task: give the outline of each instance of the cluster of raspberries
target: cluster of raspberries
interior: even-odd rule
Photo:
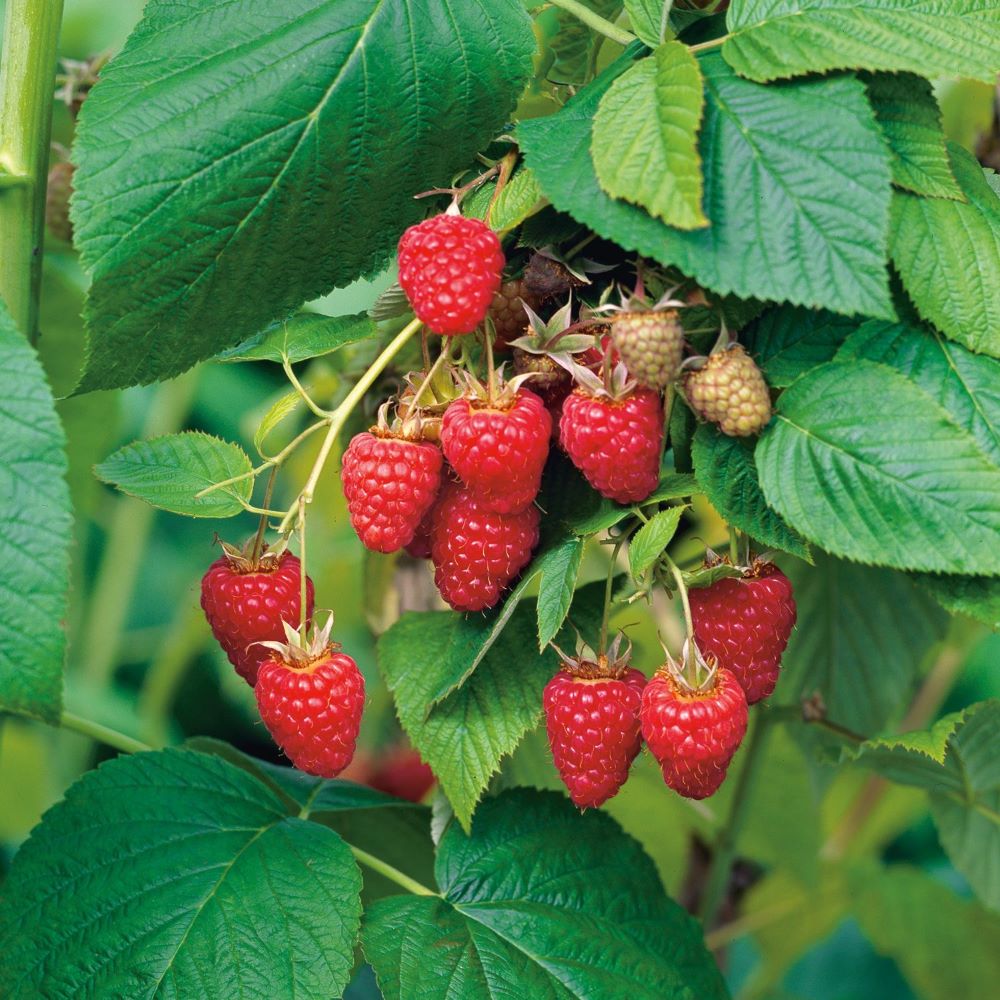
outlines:
[[[606,655],[564,656],[561,669],[546,687],[543,699],[549,743],[557,769],[574,802],[581,807],[597,807],[619,791],[644,741],[658,762],[667,785],[685,797],[701,799],[713,794],[723,782],[730,762],[746,734],[749,706],[769,696],[777,681],[781,657],[797,618],[790,580],[772,563],[756,559],[739,578],[726,578],[690,592],[695,634],[679,664],[670,660],[649,679],[629,665],[629,653],[620,654],[616,642]]]
[[[757,433],[771,417],[769,391],[752,359],[735,343],[686,364],[684,336],[676,308],[620,309],[604,328],[570,342],[551,327],[571,324],[571,302],[547,325],[531,309],[539,303],[519,280],[503,282],[504,255],[497,236],[482,222],[450,211],[409,228],[399,242],[399,281],[417,316],[433,333],[453,337],[472,333],[490,316],[500,348],[512,347],[517,378],[507,381],[490,370],[487,386],[470,377],[430,419],[421,418],[418,389],[406,414],[355,436],[343,453],[341,479],[353,528],[364,545],[383,554],[404,550],[433,562],[435,582],[445,602],[461,613],[492,608],[530,560],[539,538],[541,512],[536,502],[551,445],[559,446],[598,493],[621,504],[642,503],[659,483],[664,437],[663,390],[675,383],[694,412],[734,436]],[[553,759],[576,804],[598,806],[619,789],[644,740],[661,765],[666,783],[682,794],[700,798],[716,790],[747,728],[747,706],[770,694],[796,614],[788,580],[773,564],[756,560],[739,578],[728,577],[690,594],[695,631],[680,665],[670,660],[648,683],[616,641],[610,650],[567,657],[544,691],[544,707]],[[300,561],[286,551],[241,551],[227,547],[202,580],[202,604],[214,634],[239,674],[253,687],[263,722],[297,768],[328,778],[341,772],[354,754],[364,701],[364,680],[354,661],[329,639],[332,620],[322,629],[313,625],[313,581],[302,588]]]

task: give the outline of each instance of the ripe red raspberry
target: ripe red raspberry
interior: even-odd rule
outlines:
[[[329,641],[332,617],[329,622],[304,641],[292,628],[286,633],[287,643],[268,643],[272,651],[259,668],[255,694],[261,718],[275,741],[298,769],[320,777],[333,778],[347,766],[353,757],[364,705],[365,689],[364,679],[354,660]]]
[[[551,431],[551,417],[541,398],[523,387],[515,392],[501,392],[492,406],[488,400],[464,397],[449,404],[442,421],[441,442],[446,459],[484,509],[500,513],[516,513],[533,502],[540,488],[542,473],[548,454]]]
[[[646,677],[636,669],[628,668],[626,659],[613,663],[565,657],[563,667],[546,685],[543,700],[548,738],[555,765],[575,804],[580,808],[597,807],[616,794],[627,778],[630,766],[641,748],[640,712]]]
[[[365,783],[371,787],[390,795],[414,802],[421,802],[437,780],[430,767],[424,763],[417,750],[405,744],[399,744],[382,752],[377,759],[371,775]]]
[[[773,563],[757,559],[741,578],[724,578],[707,587],[691,589],[689,595],[696,640],[703,653],[715,657],[719,665],[732,673],[743,688],[749,705],[770,696],[777,682],[781,658],[796,620],[796,607],[790,581]]]
[[[300,560],[287,551],[277,556],[267,552],[255,563],[245,554],[223,543],[224,554],[209,567],[201,581],[201,604],[214,636],[239,674],[252,686],[256,681],[258,666],[270,654],[256,642],[281,640],[284,636],[283,622],[298,623],[300,616]],[[307,577],[307,618],[312,616],[314,601],[313,582]]]
[[[560,439],[563,448],[591,485],[604,496],[620,503],[632,503],[644,500],[657,487],[663,446],[663,413],[659,395],[650,389],[635,388],[619,400],[594,394],[583,388],[577,388],[564,400],[560,425]]]
[[[485,510],[474,494],[465,487],[446,482],[434,510],[431,531],[431,554],[435,569],[435,581],[442,597],[453,608],[460,611],[480,611],[495,605],[506,588],[529,561],[539,538],[539,511],[533,504],[514,514],[502,514]]]
[[[703,420],[716,424],[722,433],[731,436],[747,436],[758,434],[769,422],[772,414],[769,389],[757,365],[740,344],[734,344],[724,350],[710,354],[703,367],[686,372],[682,384],[684,395],[692,411]]]
[[[385,553],[397,551],[412,541],[423,517],[432,505],[440,487],[443,460],[440,449],[433,444],[410,440],[373,427],[373,432],[363,432],[353,438],[343,456],[341,478],[352,525],[366,548]]]
[[[429,559],[431,555],[430,540],[430,527],[435,509],[433,504],[421,521],[413,538],[405,547],[406,553],[415,559]]]
[[[441,213],[407,229],[401,238],[398,247],[399,281],[418,318],[434,332],[443,335],[460,335],[472,332],[481,324],[500,286],[505,259],[497,236],[479,219]]]
[[[718,668],[703,690],[693,689],[681,684],[670,669],[662,669],[649,681],[643,693],[641,716],[642,734],[650,750],[660,764],[665,783],[686,798],[701,799],[712,795],[724,780],[728,766],[745,735],[748,719],[747,700],[735,676],[724,668]]]

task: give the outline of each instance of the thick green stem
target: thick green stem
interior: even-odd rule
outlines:
[[[720,831],[714,848],[711,865],[702,893],[699,915],[706,931],[711,929],[726,891],[735,854],[738,837],[747,813],[753,781],[769,729],[770,720],[766,713],[761,712],[758,717],[745,752],[745,757],[737,781],[726,822]]]
[[[155,512],[152,507],[126,497],[118,497],[115,501],[104,549],[89,603],[83,636],[72,658],[79,663],[81,676],[95,687],[104,687],[108,682],[116,665],[122,634]],[[186,420],[196,383],[196,374],[192,372],[159,387],[143,428],[143,439],[177,431]]]
[[[136,753],[151,750],[150,746],[115,730],[94,721],[76,715],[70,712],[63,711],[60,718],[60,727],[73,731],[125,753]]]
[[[46,182],[58,41],[64,0],[7,0],[0,59],[0,177],[4,182],[0,187],[0,292],[20,330],[34,343],[37,338],[38,307],[41,276]]]
[[[618,27],[596,13],[578,0],[548,0],[552,5],[560,8],[570,13],[597,32],[613,41],[625,46],[636,40],[636,35]]]
[[[424,896],[435,896],[439,894],[406,875],[394,867],[367,852],[348,843],[348,847],[359,862],[372,870],[377,872],[407,891],[414,894]]]

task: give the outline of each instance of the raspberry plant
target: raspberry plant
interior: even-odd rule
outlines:
[[[1000,968],[1000,684],[977,668],[1000,649],[1000,372],[1000,183],[977,159],[973,106],[1000,71],[1000,4],[987,0],[455,0],[151,0],[119,52],[57,64],[59,0],[6,0],[0,82],[0,513],[3,519],[0,794],[12,818],[45,775],[48,810],[15,854],[0,854],[0,996],[26,997],[698,998],[791,996],[804,960],[850,919],[919,997],[986,996]],[[894,862],[930,814],[947,880]],[[11,820],[0,839],[14,846],[29,832]],[[145,654],[133,618],[148,611]],[[362,764],[383,743],[382,770]]]

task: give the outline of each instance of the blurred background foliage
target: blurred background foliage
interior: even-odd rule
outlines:
[[[123,443],[190,427],[250,445],[261,416],[289,390],[280,366],[264,362],[245,364],[208,363],[167,384],[63,399],[58,406],[69,437],[70,480],[77,521],[73,560],[66,703],[70,709],[156,746],[203,734],[221,738],[260,758],[279,759],[257,716],[251,690],[237,677],[210,635],[197,601],[200,576],[218,554],[214,534],[239,543],[256,528],[250,516],[222,523],[173,517],[104,487],[90,473],[93,465]],[[816,765],[779,726],[771,737],[749,819],[740,835],[736,893],[747,887],[741,915],[709,940],[721,947],[734,996],[780,1000],[903,1000],[918,996],[964,996],[962,975],[930,975],[920,962],[918,906],[952,910],[957,943],[968,950],[972,926],[997,922],[974,902],[939,847],[922,792],[886,784],[861,772]],[[370,693],[355,776],[363,780],[402,738],[375,668],[372,628],[384,628],[398,612],[392,560],[365,556],[349,527],[333,462],[317,496],[310,525],[310,564],[319,606],[336,610],[338,638],[363,667]],[[0,873],[42,814],[78,775],[112,752],[81,736],[14,718],[0,719]],[[708,803],[689,802],[665,792],[655,764],[644,753],[624,790],[607,808],[650,851],[670,892],[683,899],[686,879],[699,868],[691,841],[726,813],[729,783]],[[69,244],[50,238],[45,260],[41,354],[58,396],[71,392],[83,355],[82,302],[87,280]],[[926,651],[924,669],[943,656],[951,657],[951,691],[933,707],[938,715],[1000,693],[1000,637],[965,622],[954,622],[946,642]],[[81,60],[119,47],[142,11],[142,0],[67,0],[61,47],[63,57]],[[993,88],[960,80],[937,88],[948,135],[1000,168]],[[541,728],[526,738],[496,783],[559,788]],[[704,545],[726,546],[725,526],[707,505],[695,505],[675,553],[681,559],[696,559]],[[311,362],[299,376],[320,400],[336,394],[342,369],[365,362],[348,350]],[[641,669],[650,672],[662,661],[651,615],[636,607],[619,613],[616,624],[629,626]],[[366,310],[392,279],[387,275],[374,282],[359,282],[311,305],[318,311],[336,315]],[[786,688],[810,667],[801,635],[828,612],[823,594],[803,608],[782,684]],[[884,912],[885,895],[865,894],[873,858],[890,865],[882,876],[899,881],[891,898],[913,901],[905,916]],[[60,103],[54,119],[54,163],[72,145],[72,116]],[[313,448],[302,448],[283,474],[285,500],[312,464]],[[607,555],[595,546],[585,564],[584,579],[604,576]],[[854,622],[842,619],[823,623],[846,652]],[[680,624],[668,606],[655,611],[666,639],[679,634]],[[347,996],[378,997],[369,973],[362,970]],[[1000,960],[974,951],[976,973],[984,974]]]

